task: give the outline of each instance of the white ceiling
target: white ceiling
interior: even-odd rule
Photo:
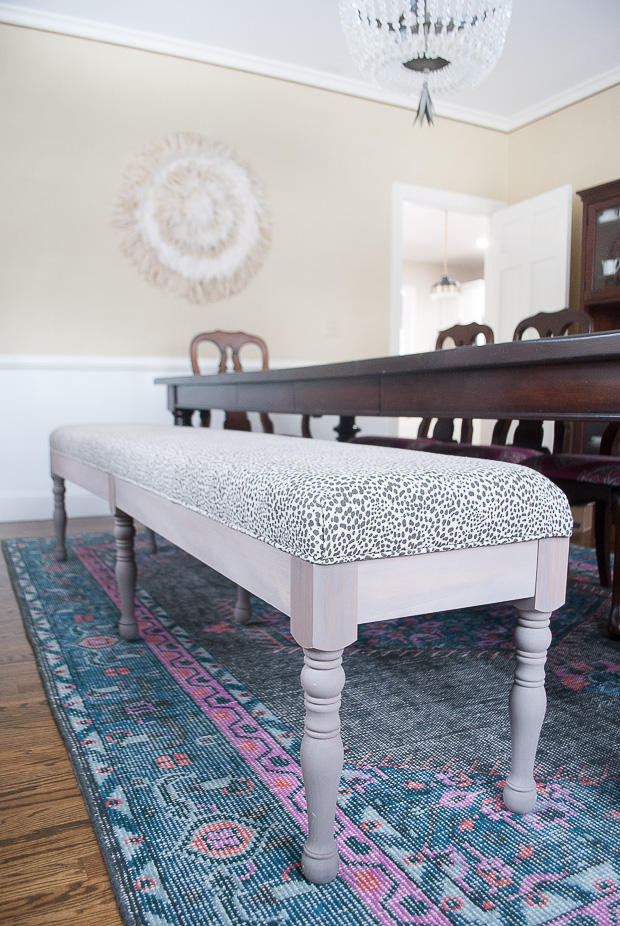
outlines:
[[[338,0],[125,0],[15,0],[11,3],[0,3],[0,21],[103,40],[238,68],[417,109],[417,99],[404,98],[366,83],[351,60],[340,27]],[[513,0],[513,13],[503,56],[492,74],[477,88],[434,99],[437,114],[508,131],[620,82],[620,0]]]

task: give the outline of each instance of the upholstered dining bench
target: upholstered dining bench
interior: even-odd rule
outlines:
[[[334,812],[344,757],[339,730],[340,695],[346,678],[342,668],[342,650],[356,639],[359,623],[502,601],[512,602],[517,607],[516,670],[509,701],[513,761],[503,794],[509,810],[528,813],[535,805],[534,759],[545,710],[544,672],[551,612],[564,602],[571,514],[564,494],[538,473],[513,464],[326,441],[305,441],[257,433],[136,425],[78,425],[59,428],[51,435],[51,469],[55,488],[56,558],[66,559],[64,481],[68,479],[107,499],[115,513],[116,569],[121,601],[120,635],[131,639],[137,632],[133,609],[136,575],[133,547],[134,518],[290,616],[291,634],[306,654],[302,676],[306,714],[301,760],[306,794],[309,833],[301,862],[309,881],[325,884],[336,876],[340,860],[334,837]]]

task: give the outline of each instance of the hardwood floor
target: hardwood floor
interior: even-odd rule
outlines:
[[[0,754],[0,923],[4,926],[57,926],[74,923],[78,926],[123,926],[101,853],[63,742],[47,704],[31,649],[25,636],[18,606],[12,591],[4,558],[0,556]],[[0,538],[49,535],[53,534],[51,521],[0,525]],[[111,530],[112,518],[70,519],[68,533],[75,534]]]

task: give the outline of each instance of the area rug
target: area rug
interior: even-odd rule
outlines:
[[[111,535],[70,539],[68,563],[56,563],[51,540],[14,540],[4,546],[11,575],[50,704],[66,742],[101,845],[125,923],[153,926],[280,926],[342,926],[474,924],[608,926],[620,924],[620,645],[605,636],[610,593],[598,586],[593,552],[572,547],[567,605],[555,614],[547,677],[548,709],[536,765],[538,804],[525,818],[507,812],[500,793],[509,764],[508,693],[512,677],[515,612],[508,606],[474,608],[363,626],[358,642],[346,650],[342,716],[345,762],[337,810],[337,834],[342,860],[340,876],[327,887],[307,883],[298,868],[306,822],[299,762],[303,707],[299,676],[303,655],[288,633],[288,619],[263,602],[253,599],[254,619],[247,627],[233,622],[234,586],[161,538],[157,554],[147,554],[138,541],[140,641],[128,643],[117,637],[118,606]]]

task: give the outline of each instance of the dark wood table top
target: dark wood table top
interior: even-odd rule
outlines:
[[[154,382],[168,386],[168,407],[174,412],[216,408],[253,411],[350,416],[427,416],[489,418],[548,418],[574,420],[620,420],[620,330],[575,336],[494,344],[415,354],[265,371],[158,378]]]

